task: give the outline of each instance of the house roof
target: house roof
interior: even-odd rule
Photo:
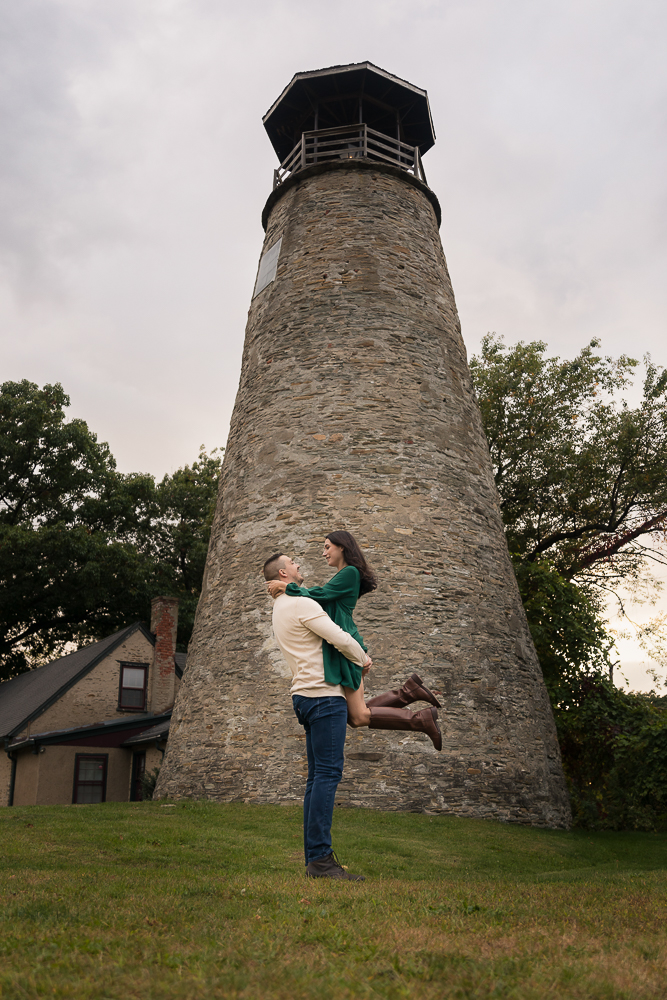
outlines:
[[[129,717],[115,718],[102,722],[86,726],[34,733],[23,739],[19,738],[8,748],[14,750],[37,744],[41,745],[62,744],[75,745],[124,746],[132,742],[144,742],[168,736],[171,710],[158,716],[148,714]],[[130,739],[123,741],[123,734],[130,730]]]
[[[435,135],[427,92],[367,61],[359,63],[335,66],[296,74],[263,118],[265,128],[279,159],[283,161],[292,150],[303,132],[315,128],[327,128],[364,121],[369,127],[395,137],[398,117],[402,141],[419,147],[422,155],[435,144]],[[318,107],[318,126],[314,124],[314,109]],[[359,117],[362,106],[364,115]]]
[[[168,735],[170,726],[170,717],[147,729],[142,732],[132,736],[122,743],[121,746],[128,747],[153,740],[166,739]]]
[[[62,696],[72,686],[133,633],[140,630],[154,646],[155,639],[143,623],[135,623],[98,642],[91,644],[63,657],[24,673],[0,685],[0,738],[11,738]]]

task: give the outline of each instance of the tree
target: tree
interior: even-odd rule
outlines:
[[[151,598],[162,592],[184,597],[185,611],[178,638],[185,645],[189,638],[210,527],[210,518],[221,460],[201,452],[198,461],[156,485],[151,475],[119,473],[107,443],[99,443],[84,421],[64,418],[69,399],[60,384],[41,388],[25,380],[0,386],[0,678],[9,677],[62,652],[72,643],[79,645],[147,617]]]
[[[178,647],[185,652],[191,634],[203,577],[212,523],[216,508],[217,490],[222,461],[222,449],[214,449],[209,456],[202,445],[197,460],[190,466],[183,467],[170,476],[166,475],[156,487],[157,515],[154,519],[152,529],[145,537],[145,549],[159,566],[163,577],[169,580],[170,592],[180,598],[178,636]]]
[[[560,673],[608,658],[613,643],[603,622],[606,595],[611,591],[619,597],[619,585],[635,586],[653,561],[667,565],[661,546],[667,527],[667,374],[647,358],[641,403],[632,409],[623,397],[638,363],[625,355],[616,360],[594,353],[600,342],[594,340],[571,361],[545,357],[546,346],[543,342],[520,343],[509,349],[495,335],[484,337],[480,356],[472,358],[471,367],[489,445],[509,547],[537,646],[543,646],[542,661],[549,684]],[[571,607],[568,615],[559,619],[560,637],[547,626],[554,607],[540,602],[547,579]],[[552,668],[546,664],[549,649]]]
[[[569,698],[582,675],[610,673],[610,655],[614,642],[602,617],[602,607],[598,595],[561,576],[546,558],[533,563],[514,560],[514,567],[529,625],[549,695],[554,706],[558,706]]]
[[[571,361],[545,357],[546,345],[538,341],[507,348],[496,336],[488,335],[471,366],[490,449],[506,533],[527,617],[552,703],[576,824],[596,828],[667,829],[667,714],[654,696],[632,694],[616,689],[610,679],[614,640],[605,621],[605,594],[638,583],[653,560],[666,564],[662,550],[667,522],[667,374],[647,360],[641,402],[633,409],[620,396],[628,387],[637,362],[624,356],[615,361],[594,354],[599,342],[593,341]]]
[[[627,387],[638,362],[625,356],[615,360],[594,354],[599,342],[594,340],[570,362],[543,356],[547,346],[540,341],[507,348],[498,337],[489,334],[483,339],[481,356],[473,358],[471,366],[490,449],[510,549],[520,561],[535,562],[546,556],[564,578],[593,582],[636,575],[651,558],[667,563],[650,542],[664,540],[667,526],[667,371],[658,369],[647,356],[642,401],[634,409],[616,395]]]

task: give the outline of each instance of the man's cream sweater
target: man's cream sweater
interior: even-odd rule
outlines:
[[[294,678],[289,693],[311,698],[330,696],[345,696],[341,685],[331,685],[325,682],[322,649],[323,639],[335,646],[346,658],[360,666],[365,662],[366,654],[358,642],[336,624],[313,599],[301,596],[293,597],[283,594],[274,601],[273,614],[273,627],[275,636]]]

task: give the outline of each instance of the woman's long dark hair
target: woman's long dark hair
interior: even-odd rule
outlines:
[[[336,530],[327,534],[326,538],[332,543],[343,549],[345,562],[349,565],[355,566],[359,571],[361,577],[360,596],[377,589],[377,577],[366,560],[355,538],[350,532],[343,530]]]

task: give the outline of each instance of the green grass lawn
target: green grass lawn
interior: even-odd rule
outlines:
[[[345,864],[368,877],[363,884],[304,879],[299,809],[293,807],[141,803],[72,807],[9,808],[0,810],[2,868],[0,878],[4,917],[0,954],[0,998],[10,1000],[52,997],[73,1000],[153,1000],[189,998],[476,998],[651,998],[667,998],[667,835],[542,831],[475,820],[340,809],[335,813],[335,846]]]

